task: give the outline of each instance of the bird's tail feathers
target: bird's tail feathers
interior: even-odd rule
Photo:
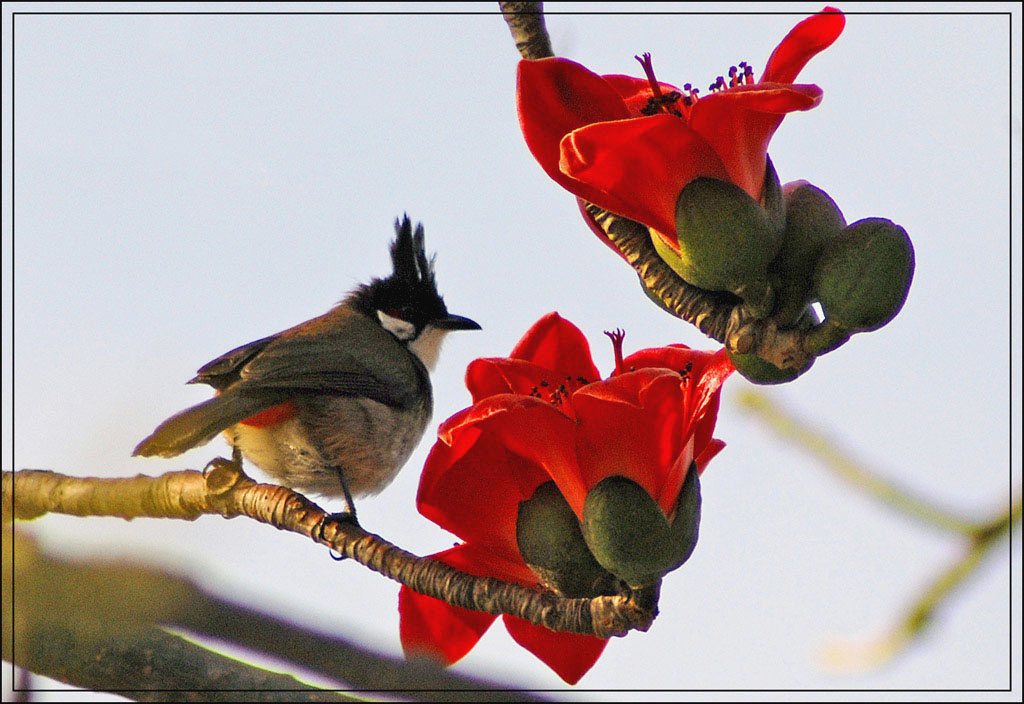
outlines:
[[[253,397],[228,391],[183,411],[167,419],[156,428],[151,435],[140,442],[133,452],[133,456],[146,456],[175,457],[193,448],[207,443],[223,430],[275,404],[272,399]]]

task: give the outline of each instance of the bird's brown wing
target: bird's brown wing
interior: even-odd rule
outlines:
[[[205,383],[217,389],[222,390],[238,380],[241,369],[282,333],[278,333],[240,346],[220,356],[204,365],[197,371],[197,375],[186,383]]]
[[[290,393],[299,396],[308,394],[357,396],[366,397],[393,407],[409,407],[419,401],[426,385],[429,393],[429,382],[425,368],[401,343],[374,321],[354,311],[337,309],[319,318],[285,332],[272,339],[238,369],[238,382],[231,389],[245,395]]]

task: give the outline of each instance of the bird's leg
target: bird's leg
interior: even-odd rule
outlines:
[[[242,452],[239,446],[233,444],[232,449],[232,462],[237,468],[240,472],[242,469]]]
[[[346,483],[344,469],[341,467],[335,467],[346,502],[346,511],[327,514],[318,526],[318,536],[321,541],[325,541],[323,532],[325,521],[332,520],[347,522],[358,527],[358,522],[353,499],[350,491]],[[343,555],[336,557],[332,550],[331,557],[339,562],[344,559]]]
[[[346,511],[329,514],[338,521],[345,521],[358,526],[358,521],[356,515],[356,511],[353,499],[345,478],[345,469],[339,465],[333,468],[337,475],[346,501]]]

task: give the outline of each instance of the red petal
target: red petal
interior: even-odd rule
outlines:
[[[519,62],[517,78],[517,106],[521,128],[529,149],[548,175],[573,194],[593,203],[594,190],[584,184],[567,177],[559,169],[559,144],[562,138],[575,129],[596,122],[625,119],[631,116],[616,91],[599,76],[577,63],[561,58],[547,58],[538,60],[523,60]]]
[[[710,145],[681,119],[667,114],[595,124],[576,130],[562,140],[559,168],[567,175],[590,186],[596,192],[591,197],[577,194],[596,205],[654,228],[675,240],[675,204],[682,187],[698,176],[729,178],[725,166]]]
[[[583,399],[597,399],[603,402],[615,403],[642,409],[645,396],[652,384],[658,382],[659,378],[664,376],[673,378],[678,385],[679,377],[673,370],[662,367],[648,367],[613,376],[607,380],[588,385],[574,394],[574,400]],[[608,408],[609,412],[614,409]]]
[[[654,96],[650,83],[647,79],[623,75],[606,75],[601,76],[619,95],[627,107],[630,117],[640,117],[642,109],[647,106],[649,99]],[[670,84],[659,82],[664,95],[674,91],[680,92],[678,88]]]
[[[689,406],[694,414],[700,414],[720,392],[721,387],[735,369],[724,347],[712,355],[705,354],[702,359],[704,364],[699,367],[696,363],[693,372],[696,383],[692,388],[692,394]]]
[[[465,383],[472,396],[473,404],[485,398],[504,393],[528,393],[529,386],[526,392],[522,391],[524,384],[521,374],[517,374],[515,369],[506,369],[502,362],[511,361],[504,358],[479,358],[470,362],[466,371]]]
[[[754,200],[761,201],[766,165],[766,157],[769,141],[782,120],[784,112],[809,109],[820,101],[821,91],[817,86],[779,86],[774,84],[767,90],[763,90],[761,85],[746,86],[715,93],[699,100],[692,110],[690,124],[715,150],[723,161],[728,174],[727,179],[744,189]]]
[[[700,355],[705,354],[682,345],[674,346],[642,349],[624,358],[622,367],[627,371],[637,370],[645,368],[662,368],[674,371],[682,375],[686,371],[686,365],[691,364],[691,370],[695,364],[699,363]]]
[[[562,318],[555,311],[539,319],[517,344],[510,354],[510,358],[528,361],[538,366],[558,372],[565,376],[582,377],[590,381],[595,381],[601,378],[600,372],[594,366],[588,341],[581,331],[572,323]]]
[[[474,360],[467,369],[466,382],[473,395],[474,403],[494,395],[509,393],[529,396],[555,404],[560,411],[571,418],[575,418],[570,395],[578,389],[596,379],[551,370],[519,359],[492,358]]]
[[[523,619],[506,614],[503,617],[506,628],[513,639],[523,647],[538,657],[569,684],[575,684],[593,665],[602,653],[609,641],[592,636],[552,631],[541,626],[536,626]]]
[[[690,432],[693,436],[694,444],[693,450],[695,457],[700,458],[712,442],[720,404],[720,394],[715,393],[707,404],[693,414],[689,419]]]
[[[822,12],[802,21],[787,35],[773,52],[766,65],[761,82],[791,83],[810,59],[833,43],[843,30],[845,25],[845,18],[839,10],[833,7],[825,7]]]
[[[624,369],[667,368],[685,376],[686,380],[682,382],[685,392],[684,415],[680,432],[684,438],[692,438],[691,451],[696,457],[700,470],[725,444],[712,439],[720,401],[720,387],[734,369],[723,348],[714,353],[690,349],[683,345],[672,345],[667,347],[644,349],[624,359],[623,365]],[[667,477],[658,494],[651,494],[669,511],[681,485],[693,456],[683,453]]]
[[[768,83],[762,82],[757,84],[742,86],[712,94],[700,100],[697,105],[703,105],[702,110],[706,110],[714,106],[718,110],[725,111],[737,109],[743,109],[759,112],[778,114],[785,114],[796,111],[805,111],[817,106],[821,101],[823,91],[815,84]]]
[[[694,451],[699,463],[708,446],[713,442],[712,437],[715,427],[720,403],[721,387],[724,382],[735,369],[723,348],[713,355],[706,356],[699,368],[695,365],[693,378],[697,381],[691,388],[687,404],[690,415],[688,419],[694,438]],[[713,454],[702,461],[708,461]]]
[[[493,622],[496,616],[453,606],[441,600],[429,597],[404,586],[400,590],[398,604],[400,616],[400,639],[406,656],[427,656],[440,661],[444,665],[451,665],[467,654]],[[461,569],[467,564],[471,566],[482,551],[469,545],[462,545],[431,557]]]
[[[549,480],[549,476],[541,467],[512,453],[492,435],[475,426],[461,426],[451,432],[454,448],[438,440],[425,463],[417,497],[417,507],[422,515],[462,539],[487,548],[510,561],[521,561],[516,538],[516,522],[519,503],[530,497],[539,485]]]
[[[530,395],[533,389],[544,381],[550,382],[555,376],[556,372],[523,360],[498,357],[494,358],[479,358],[472,361],[466,369],[466,385],[472,395],[474,403],[494,395],[510,393],[524,395]]]
[[[654,496],[659,505],[667,516],[671,516],[677,505],[679,493],[694,459],[694,441],[692,436],[684,430],[683,434],[688,440],[670,470],[666,475],[662,485]]]
[[[586,486],[590,488],[609,476],[622,475],[634,480],[659,502],[666,514],[672,509],[675,497],[665,498],[663,505],[661,494],[687,439],[684,435],[684,398],[678,375],[667,370],[645,369],[615,377],[605,382],[590,385],[575,394],[573,401],[577,411],[576,453]]]
[[[460,451],[461,433],[467,432],[474,443],[479,442],[485,433],[490,435],[496,445],[487,445],[490,451],[499,446],[540,469],[558,485],[569,504],[581,514],[586,491],[575,455],[574,438],[576,423],[545,400],[508,394],[490,397],[475,405],[469,412],[459,415],[459,425],[445,426],[439,431],[439,438],[452,447],[453,454]],[[509,481],[517,481],[520,492],[529,492],[520,501],[532,494],[537,485],[534,474],[517,475],[503,465],[505,455],[500,455],[493,464],[481,466],[478,470],[493,478],[495,482],[507,487]],[[422,492],[435,475],[447,471],[440,457],[438,469],[425,466],[421,487]],[[458,496],[481,515],[475,519],[486,523],[486,512],[479,510],[483,503],[457,491]],[[515,471],[522,472],[522,467],[516,464]],[[424,494],[426,500],[432,494]]]
[[[715,438],[709,443],[705,449],[695,460],[697,464],[699,473],[702,474],[710,460],[716,456],[725,446],[724,442]]]

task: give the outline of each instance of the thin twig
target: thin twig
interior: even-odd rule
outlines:
[[[282,486],[255,483],[230,461],[219,458],[209,464],[205,473],[190,471],[173,472],[157,477],[138,476],[130,479],[77,478],[42,470],[23,470],[3,475],[4,507],[13,498],[13,513],[16,518],[33,518],[51,511],[81,516],[160,517],[193,520],[201,515],[244,516],[308,537],[412,589],[460,607],[492,614],[510,614],[556,631],[594,635],[602,638],[625,635],[630,630],[647,630],[657,613],[656,592],[637,590],[622,595],[569,599],[492,578],[470,575],[428,558],[415,556],[352,523],[336,520],[302,495]]]

